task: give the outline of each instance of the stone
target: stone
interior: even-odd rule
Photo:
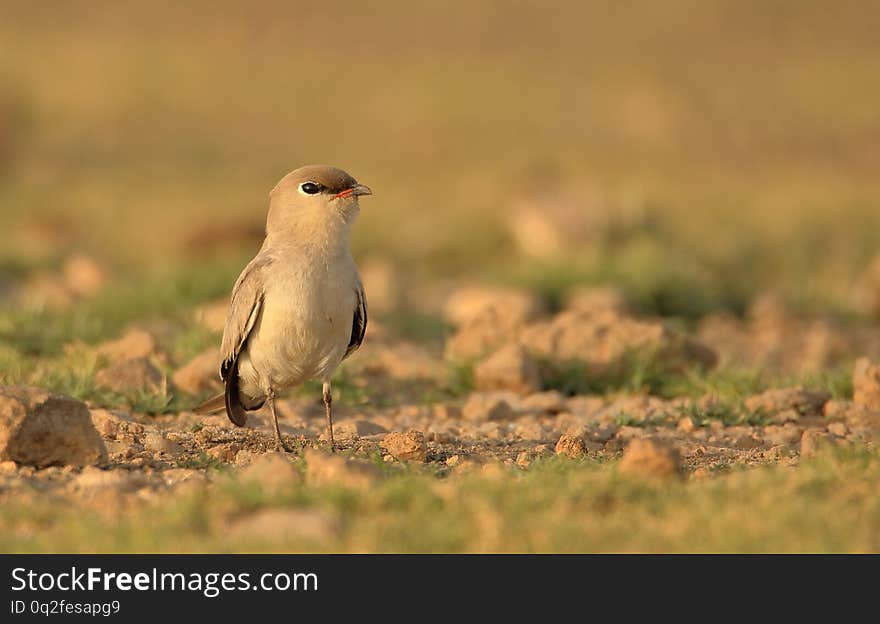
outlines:
[[[196,356],[175,372],[171,379],[173,386],[189,394],[195,395],[207,391],[221,389],[221,384],[219,375],[220,363],[220,357],[217,349],[211,348]]]
[[[528,291],[512,288],[481,286],[465,286],[451,293],[446,300],[442,313],[445,321],[457,327],[468,323],[492,311],[504,327],[511,327],[537,318],[544,310],[544,305],[540,299]]]
[[[462,408],[462,417],[466,420],[474,422],[479,422],[491,420],[508,420],[514,417],[514,413],[509,403],[501,396],[495,393],[472,393],[468,398]]]
[[[525,320],[508,316],[505,312],[490,307],[485,312],[461,325],[456,331],[446,342],[444,354],[446,359],[455,362],[469,362],[483,357],[504,345],[516,339],[526,326]]]
[[[131,328],[119,338],[114,340],[101,343],[95,348],[98,354],[113,362],[119,362],[139,358],[146,358],[156,353],[157,345],[155,338],[150,332],[139,328]]]
[[[144,427],[139,423],[133,422],[127,413],[117,410],[111,410],[100,408],[90,409],[90,417],[93,425],[104,440],[114,440],[127,434],[134,435],[141,435],[144,431]]]
[[[524,412],[530,412],[538,414],[545,414],[556,415],[566,410],[566,399],[561,393],[555,390],[540,392],[531,394],[521,399],[518,404],[518,410]]]
[[[37,467],[56,465],[86,466],[107,462],[107,453],[104,444],[93,424],[87,406],[76,399],[50,393],[43,389],[21,386],[0,387],[0,461],[7,460]]]
[[[664,479],[681,475],[681,458],[677,449],[650,438],[635,438],[628,444],[618,465],[619,472],[632,476]]]
[[[800,452],[803,457],[810,457],[815,455],[822,449],[833,445],[834,436],[818,428],[808,428],[803,433],[800,446]]]
[[[541,387],[541,378],[537,363],[522,345],[516,344],[510,344],[503,347],[484,360],[477,364],[474,370],[475,387],[479,390],[508,390],[523,394],[537,392]]]
[[[209,448],[206,452],[209,457],[218,461],[225,463],[231,463],[235,461],[239,450],[240,450],[239,445],[235,444],[220,444]]]
[[[178,444],[170,440],[164,435],[157,431],[148,431],[144,437],[143,445],[145,450],[154,453],[163,454],[171,457],[179,455],[184,452],[182,447]]]
[[[550,367],[570,366],[572,362],[577,362],[587,375],[609,374],[622,371],[631,365],[633,357],[649,358],[655,365],[667,371],[676,372],[694,366],[710,368],[716,364],[717,357],[710,348],[676,330],[659,320],[649,320],[617,315],[598,316],[582,311],[564,310],[551,319],[531,324],[519,333],[519,339],[532,355],[547,362]]]
[[[832,422],[827,425],[827,429],[830,434],[840,437],[845,437],[849,432],[847,425],[843,422]]]
[[[762,437],[766,444],[771,446],[786,445],[794,445],[801,439],[802,429],[794,424],[786,424],[781,426],[777,425],[770,425],[763,428]]]
[[[459,420],[462,416],[462,409],[458,406],[450,404],[435,404],[432,408],[432,415],[435,420]]]
[[[427,448],[424,435],[418,431],[411,430],[403,433],[395,432],[387,434],[381,443],[381,447],[396,459],[400,461],[408,461],[425,462],[427,454]]]
[[[853,380],[854,390],[853,399],[856,404],[875,410],[880,410],[880,364],[872,364],[868,358],[860,358],[856,363],[854,369]]]
[[[156,392],[161,390],[164,379],[162,374],[147,358],[140,357],[119,362],[101,370],[95,375],[95,381],[98,386],[122,394],[126,394],[137,391]]]
[[[417,344],[401,340],[394,340],[373,348],[369,353],[364,353],[359,365],[368,374],[402,380],[441,380],[446,374],[446,368],[440,358],[435,356],[427,349]]]
[[[572,459],[584,457],[587,453],[587,449],[583,439],[579,436],[567,434],[563,434],[558,441],[555,447],[555,453]]]
[[[693,431],[697,426],[692,417],[688,416],[683,416],[678,422],[677,426],[677,430],[683,433],[689,433]]]
[[[822,415],[824,406],[832,396],[828,391],[812,391],[799,387],[768,390],[760,394],[749,397],[745,400],[745,406],[750,412],[761,413],[772,416],[786,410],[794,410],[795,415],[807,416]]]

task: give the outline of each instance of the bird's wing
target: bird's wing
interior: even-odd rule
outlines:
[[[225,381],[234,369],[239,355],[259,317],[262,306],[265,288],[265,270],[272,262],[271,255],[260,253],[250,262],[242,272],[234,286],[221,345],[221,378]]]
[[[362,284],[359,281],[356,290],[357,304],[356,304],[353,316],[351,337],[343,359],[346,358],[359,348],[363,341],[367,324],[367,306],[365,294]]]

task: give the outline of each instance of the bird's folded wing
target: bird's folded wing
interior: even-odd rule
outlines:
[[[348,356],[359,348],[363,341],[367,324],[367,307],[365,293],[363,287],[359,282],[356,290],[357,302],[353,316],[351,337],[343,359],[347,358]]]
[[[235,369],[235,364],[240,353],[259,317],[263,301],[266,281],[266,269],[272,264],[272,256],[262,253],[256,256],[244,269],[234,286],[221,345],[221,378],[226,379],[231,370]]]

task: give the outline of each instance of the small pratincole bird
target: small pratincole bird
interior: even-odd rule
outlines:
[[[226,391],[197,407],[195,413],[208,414],[224,410],[236,426],[245,426],[248,411],[257,410],[268,402],[272,416],[278,449],[287,450],[281,437],[274,400],[279,393],[312,379],[321,381],[331,450],[335,451],[331,405],[331,378],[338,365],[362,344],[367,323],[367,305],[361,279],[349,249],[350,229],[359,212],[359,197],[373,192],[342,170],[328,166],[316,165],[301,167],[284,176],[271,192],[265,240],[257,256],[245,267],[234,286],[222,340],[220,373]]]

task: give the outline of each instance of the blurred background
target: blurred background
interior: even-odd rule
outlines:
[[[871,261],[880,250],[880,119],[879,8],[872,2],[516,2],[157,2],[0,2],[0,224],[5,234],[0,256],[0,291],[40,307],[71,295],[46,276],[79,273],[86,291],[95,268],[134,309],[81,320],[77,330],[86,338],[115,319],[225,295],[242,264],[259,247],[270,188],[288,171],[307,162],[340,165],[374,189],[355,232],[355,253],[372,287],[374,310],[413,334],[437,336],[437,311],[450,284],[471,280],[530,287],[553,304],[574,284],[616,284],[643,311],[690,320],[723,309],[741,315],[759,292],[775,291],[798,309],[866,319],[878,312]],[[161,297],[170,275],[175,296]]]

